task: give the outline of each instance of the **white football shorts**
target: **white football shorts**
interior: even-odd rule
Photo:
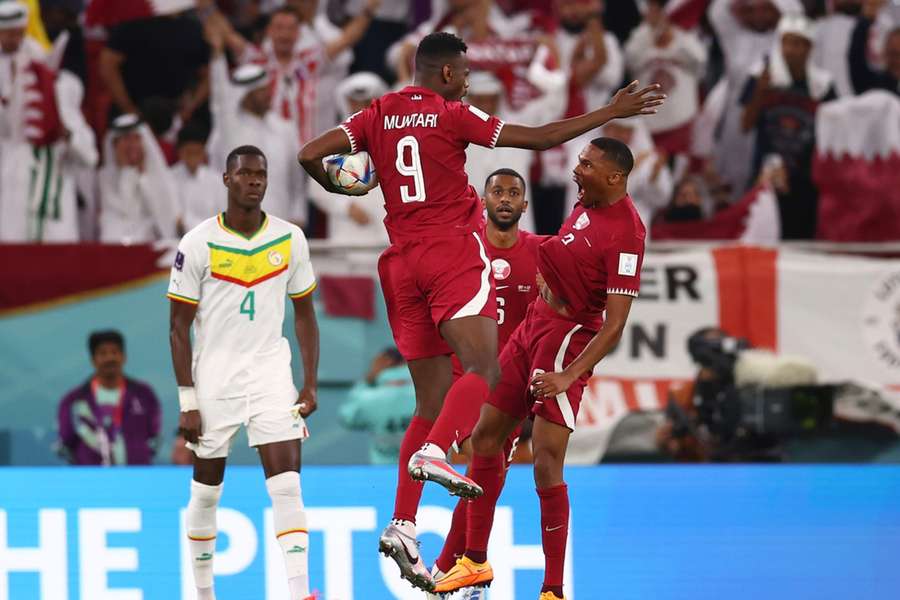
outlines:
[[[198,444],[186,443],[186,447],[190,449],[201,459],[223,458],[228,456],[234,437],[242,425],[247,427],[249,446],[253,447],[283,441],[308,438],[309,434],[305,421],[295,408],[298,392],[291,386],[272,392],[260,393],[215,400],[198,400],[198,407],[201,414],[202,431]]]

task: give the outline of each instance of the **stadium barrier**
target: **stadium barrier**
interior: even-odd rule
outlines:
[[[566,471],[572,508],[567,584],[568,600],[669,600],[775,600],[864,598],[868,600],[896,598],[900,575],[894,564],[900,549],[900,467],[744,467],[731,465],[690,467],[574,467]],[[190,569],[185,557],[182,513],[188,498],[189,469],[176,467],[120,468],[0,468],[0,600],[193,600]],[[304,468],[303,494],[309,511],[311,580],[325,600],[422,599],[400,579],[393,564],[376,553],[378,533],[391,516],[395,469],[379,467]],[[260,469],[237,467],[227,471],[219,520],[219,544],[215,564],[219,600],[287,600],[281,555],[274,539],[269,503]],[[529,468],[514,466],[500,503],[489,551],[496,578],[489,595],[490,600],[536,599],[543,567],[538,508]],[[434,559],[449,526],[452,500],[442,491],[429,484],[418,516],[424,557]]]
[[[802,243],[764,249],[720,244],[655,244],[644,262],[642,294],[634,306],[621,345],[599,365],[583,402],[569,459],[585,465],[599,462],[613,427],[631,411],[662,409],[670,384],[692,378],[695,369],[685,346],[685,339],[699,327],[718,326],[760,347],[808,358],[818,370],[820,382],[854,379],[881,389],[897,402],[900,374],[900,260],[867,255],[898,255],[896,244],[858,244],[845,247],[862,255],[854,256],[830,254],[846,246]],[[56,405],[62,393],[86,378],[89,370],[84,341],[91,329],[117,327],[124,332],[129,344],[128,372],[152,384],[163,401],[165,434],[173,432],[176,414],[167,335],[166,271],[174,256],[171,245],[151,247],[66,246],[5,246],[0,269],[11,269],[5,280],[22,284],[0,288],[0,360],[8,383],[0,394],[0,407],[8,416],[3,425],[9,433],[0,436],[0,464],[47,464],[55,461],[51,451]],[[391,342],[381,294],[368,286],[365,291],[372,304],[359,314],[374,315],[372,319],[329,315],[321,293],[316,298],[322,334],[321,378],[329,401],[339,403],[347,386],[364,372],[372,355]],[[340,247],[317,241],[311,247],[317,274],[348,278],[374,277],[377,249]],[[340,430],[323,402],[323,411],[310,422],[314,432],[307,457],[313,462],[364,462],[364,445],[320,444],[316,437],[324,433],[332,442],[346,434]],[[250,453],[237,456],[240,462],[256,461]],[[30,264],[28,272],[13,271],[18,264]],[[353,297],[354,287],[344,287],[343,294]]]

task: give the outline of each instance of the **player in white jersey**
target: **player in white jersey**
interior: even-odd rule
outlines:
[[[186,514],[186,527],[198,600],[214,600],[212,563],[216,541],[216,510],[221,493],[227,455],[233,438],[242,424],[247,427],[250,445],[258,449],[272,502],[275,533],[284,554],[291,600],[303,600],[310,597],[307,562],[308,532],[300,489],[301,439],[309,435],[303,419],[316,409],[316,395],[319,337],[311,294],[316,284],[304,235],[297,226],[264,213],[261,208],[267,185],[267,160],[258,147],[242,146],[229,153],[223,178],[227,193],[227,211],[196,226],[182,238],[172,269],[168,295],[171,301],[170,337],[173,363],[179,390],[180,413],[179,427],[195,456],[190,500]],[[303,389],[298,393],[293,383],[290,346],[282,334],[286,295],[293,300],[296,333],[303,360]],[[190,331],[193,324],[194,341],[192,349]]]

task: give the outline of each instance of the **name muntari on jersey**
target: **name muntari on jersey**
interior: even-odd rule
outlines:
[[[425,114],[421,113],[413,113],[404,115],[384,115],[384,130],[397,129],[402,129],[412,127],[437,128],[438,113],[432,113]]]

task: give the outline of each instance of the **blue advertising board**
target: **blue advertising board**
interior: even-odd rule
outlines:
[[[897,598],[900,593],[900,467],[843,467],[669,466],[627,467],[605,466],[568,469],[567,477],[572,505],[571,534],[566,578],[568,599],[794,599]],[[0,468],[0,600],[156,600],[193,599],[192,578],[183,550],[182,509],[187,504],[189,469],[176,467],[108,469],[76,468]],[[396,470],[386,467],[311,467],[302,471],[303,491],[311,526],[310,571],[313,584],[326,600],[424,598],[398,579],[396,567],[376,553],[378,534],[391,517]],[[269,502],[260,468],[234,467],[227,472],[219,519],[219,544],[215,561],[218,600],[288,600],[280,552],[273,538]],[[539,507],[528,467],[514,467],[498,509],[489,555],[497,576],[488,596],[493,600],[537,599],[544,562],[540,546]],[[422,550],[427,559],[434,559],[449,525],[453,499],[428,484],[419,515]]]

